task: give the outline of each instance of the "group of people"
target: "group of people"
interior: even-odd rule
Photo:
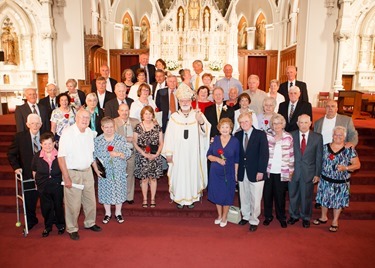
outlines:
[[[262,198],[264,203],[264,225],[269,225],[273,219],[273,203],[277,217],[283,229],[301,219],[303,227],[308,228],[311,221],[314,184],[319,182],[316,201],[322,206],[322,216],[312,222],[317,225],[327,223],[327,209],[334,208],[334,217],[329,231],[337,231],[340,211],[349,205],[349,174],[361,166],[354,148],[359,139],[351,118],[337,114],[337,102],[327,101],[326,116],[315,123],[315,132],[310,130],[312,122],[312,109],[308,99],[306,84],[296,80],[296,67],[291,65],[287,69],[288,82],[279,85],[277,80],[271,80],[269,94],[259,89],[259,76],[249,75],[247,90],[243,90],[240,82],[232,77],[233,67],[227,63],[224,67],[225,77],[213,83],[213,76],[203,70],[203,64],[199,59],[193,62],[194,76],[188,68],[180,71],[181,81],[179,85],[177,76],[167,73],[165,62],[159,58],[156,67],[148,62],[148,55],[142,53],[139,64],[123,71],[123,82],[118,82],[109,77],[109,67],[103,64],[100,69],[100,76],[92,82],[92,92],[87,95],[77,88],[77,83],[73,78],[66,81],[67,91],[58,95],[56,85],[52,84],[47,85],[48,96],[37,102],[37,95],[34,89],[25,89],[26,103],[15,110],[17,133],[8,153],[9,160],[16,173],[22,174],[24,179],[35,178],[38,191],[25,191],[28,225],[30,230],[38,221],[36,214],[36,204],[39,192],[45,227],[43,237],[48,236],[54,223],[61,235],[66,229],[72,240],[79,240],[78,216],[82,205],[85,216],[84,227],[96,232],[101,231],[101,227],[96,224],[96,198],[94,184],[94,173],[98,180],[98,198],[106,213],[101,223],[106,224],[112,219],[111,205],[115,206],[115,221],[123,224],[122,207],[123,202],[134,203],[135,178],[139,180],[143,199],[141,207],[154,209],[157,205],[157,180],[167,172],[170,197],[179,209],[186,207],[193,209],[194,203],[200,200],[204,191],[208,186],[208,199],[217,206],[218,217],[213,222],[221,227],[226,227],[229,208],[234,203],[235,189],[238,182],[242,219],[240,225],[250,224],[250,232],[258,229]],[[288,190],[290,203],[288,221],[285,212],[285,201]]]

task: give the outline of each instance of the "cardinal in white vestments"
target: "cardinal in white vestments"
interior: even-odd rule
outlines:
[[[209,147],[211,125],[200,111],[192,109],[191,105],[194,92],[187,86],[180,86],[176,92],[177,97],[180,109],[171,115],[165,134],[163,153],[167,160],[169,166],[168,173],[170,198],[177,204],[177,208],[182,208],[186,205],[190,208],[194,208],[194,202],[199,201],[207,184],[207,161],[206,154]]]

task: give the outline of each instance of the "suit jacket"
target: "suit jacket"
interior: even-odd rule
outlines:
[[[213,104],[205,109],[205,116],[210,123],[211,125],[211,129],[210,136],[211,138],[217,135],[219,135],[219,131],[217,128],[218,123],[217,116],[216,104]],[[227,107],[227,110],[222,109],[220,116],[220,119],[224,118],[228,118],[232,120],[233,123],[234,117],[234,111],[232,107]],[[223,103],[223,107],[225,104],[226,103]]]
[[[105,104],[104,115],[106,116],[110,116],[108,117],[114,118],[118,117],[118,111],[119,105],[118,100],[119,99],[115,98],[110,100]],[[134,101],[130,98],[127,98],[126,96],[125,100],[129,107],[130,110],[131,105],[133,102]]]
[[[354,144],[355,147],[358,143],[358,133],[355,128],[353,122],[352,118],[344,115],[337,114],[335,126],[342,126],[346,128],[347,129],[346,142],[350,142]],[[314,124],[314,131],[318,133],[322,132],[323,121],[324,121],[325,116],[316,121]]]
[[[246,169],[247,179],[252,182],[256,182],[256,177],[257,173],[263,173],[263,178],[266,179],[267,177],[267,168],[269,157],[268,140],[265,132],[257,129],[253,128],[251,135],[250,134],[248,145],[245,152],[243,145],[243,141],[244,131],[242,130],[234,134],[239,141],[240,145],[240,156],[238,172],[238,180],[243,182]]]
[[[124,125],[122,119],[118,117],[114,119],[115,123],[115,125],[116,133],[117,133],[126,138],[123,126]],[[134,118],[129,118],[129,121],[132,128],[134,130],[137,124],[141,122],[138,119]]]
[[[309,115],[311,119],[311,121],[313,121],[312,114],[312,107],[310,103],[308,102],[298,100],[296,108],[295,106],[295,109],[293,115],[289,123],[288,119],[289,121],[289,116],[288,111],[289,101],[286,101],[280,104],[279,107],[278,113],[282,115],[285,119],[286,120],[286,124],[285,131],[290,132],[298,129],[297,123],[298,119],[298,116],[305,114]]]
[[[32,111],[27,102],[25,104],[16,107],[15,113],[16,125],[17,132],[22,132],[28,130],[28,128],[26,125],[27,120],[27,116],[32,113]],[[42,122],[42,127],[41,125],[40,133],[43,133],[51,130],[50,123],[50,118],[48,114],[47,110],[44,105],[37,104]]]
[[[300,147],[301,142],[299,133],[299,129],[291,132],[293,138],[294,148],[294,171],[292,181],[298,181],[311,182],[314,176],[320,176],[322,169],[323,145],[323,139],[321,134],[309,130],[308,138],[305,150],[303,156]]]
[[[156,100],[156,91],[158,83],[155,81],[155,82],[151,84],[152,88],[152,96],[153,100]],[[165,87],[163,88],[167,88],[167,85],[165,81]],[[162,87],[160,90],[163,89]]]
[[[299,100],[303,100],[304,101],[309,102],[307,90],[307,86],[305,82],[300,81],[296,80],[295,85],[300,88],[301,94]],[[282,94],[285,98],[285,102],[289,102],[288,88],[289,81],[285,81],[287,82],[282,83],[279,88],[278,93]]]
[[[99,108],[104,110],[105,104],[110,100],[116,98],[116,95],[115,94],[111,92],[106,90],[105,95],[104,101],[103,103],[103,107],[100,107],[99,99],[98,101],[98,105],[97,103],[98,108]],[[97,96],[98,98],[98,95],[97,90],[95,93]]]
[[[43,105],[46,109],[48,114],[48,118],[50,119],[53,109],[52,110],[50,98],[51,97],[47,96],[39,100],[38,104],[41,105]],[[55,102],[55,108],[57,108],[57,104]],[[55,99],[56,101],[56,98]]]
[[[114,78],[109,77],[110,85],[111,83],[112,92],[114,92],[115,88],[116,83],[117,85],[117,80],[113,79]],[[96,79],[93,79],[91,82],[91,92],[95,92],[97,91],[96,84]]]
[[[34,157],[32,140],[31,139],[31,135],[29,129],[21,132],[16,133],[13,141],[9,148],[7,156],[10,164],[14,170],[22,168],[22,173],[24,181],[25,180],[33,178],[32,175],[32,171],[31,167],[33,158]]]
[[[101,127],[101,121],[104,116],[104,111],[98,107],[98,114],[95,113],[95,129],[97,133],[97,136],[101,135],[103,132],[102,128]],[[90,121],[89,127],[91,130],[91,119]]]
[[[157,107],[161,112],[162,110],[162,130],[164,134],[169,120],[169,92],[168,88],[164,88],[159,90],[158,89],[155,102]]]
[[[151,64],[147,64],[147,69],[149,77],[149,84],[151,84],[155,82],[155,66]],[[139,62],[138,64],[131,66],[130,69],[132,69],[135,75],[137,70],[137,69],[141,68]],[[136,77],[133,77],[132,82],[134,83],[138,82],[137,81]],[[146,81],[147,83],[147,80]]]

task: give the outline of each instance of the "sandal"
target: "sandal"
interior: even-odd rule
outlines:
[[[147,200],[143,200],[142,206],[143,208],[147,208],[148,206]]]
[[[328,220],[326,220],[324,221],[319,218],[313,221],[314,226],[315,225],[326,224]]]
[[[329,229],[330,232],[337,232],[339,227],[337,226],[331,225]]]
[[[155,208],[156,207],[156,203],[155,200],[151,200],[150,207],[151,208]]]

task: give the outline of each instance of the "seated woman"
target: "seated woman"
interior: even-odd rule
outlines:
[[[90,122],[89,126],[92,130],[97,132],[97,135],[101,135],[103,132],[101,126],[101,121],[104,116],[104,114],[103,110],[99,108],[97,95],[94,93],[89,93],[86,97],[86,108],[90,113]]]
[[[42,237],[47,237],[52,230],[53,223],[55,224],[58,230],[58,234],[63,234],[65,230],[65,218],[63,204],[63,186],[61,185],[62,179],[62,174],[58,163],[57,154],[57,150],[55,149],[54,134],[51,132],[46,132],[40,135],[40,140],[41,150],[34,155],[32,166],[33,176],[35,180],[39,194],[42,214],[43,215],[45,228],[42,233]]]
[[[267,96],[274,98],[276,101],[275,107],[274,108],[274,112],[278,112],[279,106],[279,104],[285,101],[285,97],[282,94],[278,93],[279,85],[279,81],[276,79],[274,79],[270,81],[269,93],[268,91]]]
[[[126,160],[130,157],[131,152],[124,137],[116,133],[115,132],[115,124],[113,119],[109,117],[104,117],[101,121],[101,127],[103,131],[103,134],[95,138],[94,143],[95,150],[94,151],[94,159],[98,158],[104,167],[106,173],[106,177],[103,177],[101,173],[98,169],[97,165],[93,165],[94,170],[98,177],[98,199],[99,203],[104,205],[105,215],[102,222],[106,224],[110,221],[112,213],[111,212],[111,205],[115,205],[115,215],[116,221],[120,224],[124,222],[122,214],[122,204],[126,201],[127,195],[127,187],[126,172],[125,172],[127,164]]]
[[[134,101],[137,100],[138,96],[137,94],[139,86],[144,83],[147,83],[146,76],[146,72],[143,68],[139,68],[138,70],[137,68],[136,75],[137,81],[130,89],[129,93],[127,97],[133,99]],[[149,97],[152,98],[152,96]]]
[[[240,108],[238,101],[238,88],[236,87],[231,87],[229,90],[228,97],[229,95],[229,99],[225,101],[225,105],[229,106],[227,107],[231,107],[235,110],[236,110]]]
[[[209,101],[208,98],[209,94],[209,90],[208,87],[204,86],[200,86],[197,91],[197,96],[196,100],[192,102],[192,105],[193,109],[198,109],[203,113],[204,113],[205,109],[210,106],[213,105],[213,102]]]
[[[242,93],[238,98],[240,107],[239,109],[235,110],[234,115],[234,123],[233,134],[241,130],[238,121],[239,115],[243,113],[248,113],[249,111],[252,115],[252,122],[253,120],[252,126],[258,129],[258,123],[257,116],[254,111],[249,108],[249,106],[251,102],[250,96],[246,93]]]
[[[57,96],[56,101],[58,108],[57,108],[52,111],[51,118],[51,132],[55,134],[56,147],[57,146],[58,148],[58,142],[62,133],[65,128],[75,123],[75,115],[76,111],[74,107],[70,105],[68,93],[62,93]]]
[[[157,188],[157,179],[163,176],[161,151],[163,147],[163,138],[162,129],[155,121],[155,113],[153,108],[149,106],[145,106],[141,111],[141,122],[135,127],[133,137],[134,148],[136,149],[135,154],[135,166],[134,176],[140,180],[143,198],[142,208],[147,208],[148,206],[147,196],[148,190],[148,186],[150,186],[151,198],[150,208],[154,208],[156,205],[155,197]]]
[[[258,120],[258,125],[259,129],[265,131],[266,133],[270,133],[271,131],[270,124],[270,120],[272,116],[276,114],[274,111],[275,109],[276,101],[274,98],[270,97],[266,97],[263,101],[263,113],[258,114],[257,118]]]
[[[321,204],[321,216],[313,222],[316,225],[324,224],[328,222],[327,210],[333,208],[333,219],[328,231],[333,232],[337,232],[339,227],[338,221],[341,212],[345,207],[349,207],[350,187],[350,173],[360,168],[360,161],[356,151],[353,147],[345,148],[345,140],[347,131],[345,127],[337,126],[333,129],[333,141],[323,146],[323,158],[322,171],[317,191],[316,202]]]
[[[141,110],[146,106],[151,106],[154,111],[156,107],[155,101],[150,98],[151,94],[151,90],[149,85],[145,83],[142,83],[139,87],[137,91],[137,95],[138,97],[132,104],[130,110],[130,115],[128,115],[132,118],[135,118],[139,120],[141,120]]]
[[[129,68],[127,69],[125,69],[122,74],[122,80],[126,87],[126,93],[128,96],[130,89],[134,84],[132,81],[134,76],[135,76],[134,71]]]

